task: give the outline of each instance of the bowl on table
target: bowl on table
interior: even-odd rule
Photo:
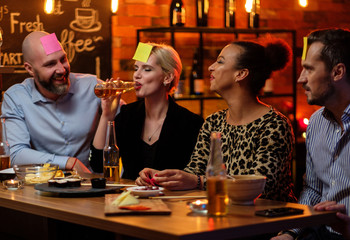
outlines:
[[[261,175],[231,175],[232,179],[227,179],[227,184],[228,196],[232,204],[247,205],[254,205],[255,200],[260,196],[264,189],[266,182],[266,177]]]
[[[21,180],[26,184],[30,184],[47,183],[50,179],[54,178],[55,175],[59,167],[59,166],[55,164],[51,164],[45,163],[47,164],[38,164],[18,165],[14,165],[14,167],[13,168],[16,174],[17,178]]]

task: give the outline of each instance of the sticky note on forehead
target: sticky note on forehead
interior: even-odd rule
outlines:
[[[141,43],[141,41],[138,45],[138,46],[133,57],[133,60],[144,62],[146,63],[147,62],[152,50],[153,46],[149,44]]]
[[[47,55],[48,55],[55,52],[62,50],[62,48],[55,34],[56,33],[52,33],[52,34],[47,35],[40,38],[42,45],[46,54]]]
[[[306,58],[307,49],[308,45],[307,47],[308,43],[308,38],[307,37],[303,37],[303,49],[302,56],[302,60],[305,60]]]

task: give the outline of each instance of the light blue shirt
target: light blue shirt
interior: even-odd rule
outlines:
[[[71,85],[67,94],[61,97],[56,101],[49,100],[39,93],[35,86],[33,78],[27,78],[20,84],[16,84],[11,87],[4,93],[4,97],[2,105],[2,118],[5,118],[7,135],[8,142],[10,146],[11,164],[22,164],[51,163],[58,164],[60,169],[64,169],[67,161],[69,157],[76,157],[89,167],[89,159],[90,145],[95,133],[98,123],[100,115],[100,99],[95,96],[94,91],[94,87],[99,80],[93,75],[71,73],[69,77]]]

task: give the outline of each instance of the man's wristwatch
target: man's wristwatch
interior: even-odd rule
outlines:
[[[287,234],[293,237],[293,239],[296,239],[297,238],[297,234],[294,232],[290,230],[285,230],[287,231],[282,231],[278,233],[278,236],[285,234]]]

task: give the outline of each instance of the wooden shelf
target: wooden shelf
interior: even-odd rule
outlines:
[[[13,73],[15,72],[15,68],[13,67],[4,66],[0,66],[0,74],[8,74]]]

